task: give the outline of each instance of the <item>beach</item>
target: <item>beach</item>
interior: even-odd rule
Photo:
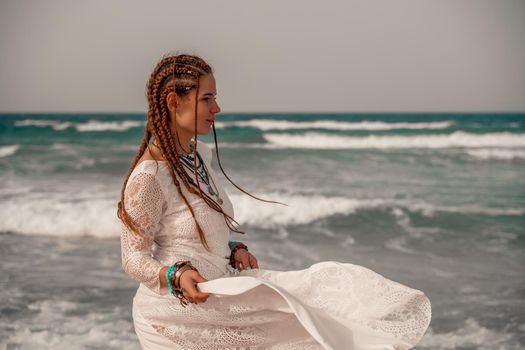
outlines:
[[[301,270],[316,262],[333,260],[365,266],[388,278],[425,292],[432,303],[432,323],[417,349],[520,349],[525,347],[525,273],[525,114],[309,114],[218,114],[216,124],[221,162],[229,177],[248,192],[265,199],[285,202],[289,207],[260,202],[241,193],[219,175],[234,205],[235,217],[246,235],[232,234],[232,238],[246,243],[263,268],[277,270]],[[0,349],[139,349],[131,318],[131,303],[138,284],[121,271],[119,225],[116,213],[121,187],[144,131],[144,114],[5,114],[0,116],[0,232],[1,248]],[[199,139],[214,147],[212,134]],[[214,169],[220,174],[214,154]]]

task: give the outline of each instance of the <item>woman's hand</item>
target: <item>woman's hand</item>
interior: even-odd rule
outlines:
[[[235,259],[235,265],[237,270],[241,271],[249,267],[250,268],[258,268],[258,264],[256,259],[251,253],[244,249],[240,249],[235,252],[234,261]]]
[[[181,273],[179,282],[180,286],[183,290],[183,294],[189,302],[194,303],[205,302],[210,294],[199,292],[196,286],[197,283],[209,281],[203,277],[196,271],[192,270],[188,270]]]

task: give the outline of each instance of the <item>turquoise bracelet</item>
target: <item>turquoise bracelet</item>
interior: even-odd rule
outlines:
[[[167,271],[166,274],[166,279],[169,289],[170,294],[178,297],[178,295],[182,293],[180,289],[175,289],[173,285],[170,282],[173,277],[181,266],[181,265],[185,265],[185,264],[190,262],[188,261],[177,261],[177,262],[170,266]]]
[[[166,276],[167,283],[169,288],[169,291],[171,295],[175,296],[175,292],[171,283],[170,282],[171,279],[175,271],[175,264],[173,265],[171,265],[167,271]]]
[[[234,240],[230,240],[228,244],[230,249],[231,250],[237,243],[238,242]]]

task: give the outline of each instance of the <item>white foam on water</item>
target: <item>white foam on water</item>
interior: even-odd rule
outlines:
[[[414,122],[414,123],[405,122],[391,123],[379,121],[370,121],[350,122],[331,120],[305,121],[301,122],[284,120],[258,119],[254,120],[240,121],[218,122],[215,123],[216,128],[237,127],[251,127],[266,131],[271,130],[313,129],[348,130],[369,130],[373,131],[384,130],[409,129],[446,129],[452,126],[455,122],[451,121],[445,121],[421,123]]]
[[[525,149],[494,149],[488,148],[490,149],[485,149],[467,150],[466,153],[470,156],[478,159],[485,160],[493,160],[491,159],[502,160],[525,159]]]
[[[412,254],[416,253],[417,252],[407,247],[408,242],[406,237],[401,236],[401,237],[392,238],[388,240],[384,243],[385,247],[390,249],[393,250],[405,253]]]
[[[435,228],[411,228],[409,216],[404,211],[416,212],[428,217],[432,217],[440,213],[472,214],[496,216],[525,216],[525,208],[487,208],[472,206],[460,207],[435,205],[427,202],[386,199],[361,199],[311,194],[299,194],[270,192],[268,193],[252,193],[259,198],[285,203],[289,206],[262,202],[243,194],[229,195],[235,209],[235,218],[240,224],[263,228],[275,228],[308,224],[323,219],[338,215],[345,216],[352,215],[361,210],[385,210],[393,216],[400,226],[404,228],[410,239],[420,239],[436,233]],[[100,237],[118,237],[120,230],[120,222],[116,216],[116,207],[118,200],[118,193],[109,198],[106,190],[91,187],[88,189],[81,189],[73,193],[41,193],[37,194],[26,189],[20,192],[4,191],[0,192],[4,196],[8,196],[9,200],[0,201],[0,230],[26,234],[61,236],[79,236],[86,235]],[[387,243],[389,248],[398,250],[406,248],[400,240]]]
[[[28,308],[37,313],[30,319],[20,319],[13,325],[14,331],[1,341],[9,344],[8,348],[39,349],[52,349],[63,350],[93,348],[116,349],[139,349],[140,347],[134,333],[132,324],[121,315],[128,312],[118,306],[103,313],[99,312],[88,312],[85,305],[73,303],[68,301],[44,300],[29,304]],[[66,313],[80,309],[80,315]]]
[[[0,231],[6,231],[25,234],[60,236],[79,236],[88,235],[102,238],[111,237],[117,237],[119,233],[119,223],[116,214],[117,199],[84,197],[80,195],[54,194],[40,194],[30,193],[25,195],[0,202]]]
[[[89,120],[86,122],[80,123],[64,122],[56,120],[38,120],[28,119],[26,120],[16,121],[14,126],[22,127],[26,127],[30,126],[35,127],[50,127],[57,131],[61,131],[73,127],[80,132],[114,131],[126,131],[132,128],[145,126],[145,121],[128,120],[118,121],[111,121]]]
[[[277,204],[261,202],[245,195],[236,194],[231,196],[231,200],[234,205],[235,217],[237,221],[243,224],[265,228],[272,228],[282,225],[295,225],[306,224],[322,218],[328,217],[339,214],[346,215],[353,213],[359,208],[370,207],[376,205],[374,200],[369,201],[365,201],[341,197],[330,197],[319,195],[303,195],[276,193],[263,193],[261,194],[251,193],[259,198],[276,201],[287,204],[288,206]]]
[[[16,121],[14,126],[19,126],[26,127],[24,126],[43,127],[51,127],[55,130],[57,131],[64,130],[74,125],[70,122],[63,122],[55,120],[36,120],[28,119],[26,120]]]
[[[451,332],[441,333],[434,333],[431,327],[425,335],[417,347],[424,349],[454,349],[466,347],[487,350],[500,349],[518,349],[518,347],[508,347],[512,342],[518,346],[517,341],[513,342],[515,336],[507,333],[494,330],[481,326],[476,319],[469,317],[464,322],[463,326]]]
[[[220,148],[242,149],[280,149],[284,147],[282,147],[278,145],[269,143],[243,143],[227,142],[223,142],[225,143],[220,143]]]
[[[86,168],[90,168],[94,166],[97,162],[97,160],[93,158],[87,157],[79,157],[75,163],[73,163],[73,167],[78,170],[80,170]]]
[[[17,150],[18,150],[20,146],[16,144],[15,145],[1,146],[0,147],[0,158],[7,157],[15,154]]]
[[[457,131],[451,134],[427,135],[383,135],[351,136],[331,135],[313,132],[308,132],[304,134],[263,134],[266,141],[280,148],[328,149],[403,149],[424,148],[431,149],[464,148],[498,147],[505,148],[525,147],[525,134],[519,134],[504,132],[500,133],[474,134]]]
[[[477,206],[451,206],[437,205],[421,201],[384,199],[380,198],[372,199],[361,199],[332,196],[273,193],[252,193],[258,197],[264,199],[278,201],[289,205],[288,207],[276,204],[261,202],[243,194],[235,194],[230,196],[235,209],[235,217],[240,223],[263,228],[271,228],[282,225],[297,225],[306,224],[336,215],[350,215],[355,213],[359,210],[376,209],[389,210],[390,214],[394,216],[399,225],[407,231],[411,238],[419,238],[440,232],[438,228],[414,228],[410,226],[410,219],[404,211],[416,212],[428,217],[432,217],[440,213],[452,213],[497,216],[518,216],[525,215],[525,208],[488,208]]]
[[[419,240],[420,239],[428,239],[434,235],[440,233],[440,227],[413,227],[409,214],[410,209],[407,208],[410,204],[400,204],[403,202],[392,202],[390,201],[388,209],[390,213],[394,218],[397,224],[403,229],[404,235],[388,239],[384,244],[386,248],[404,253],[415,254],[419,252],[408,247],[411,239]]]
[[[434,205],[429,203],[418,201],[420,202],[409,202],[403,201],[398,203],[413,212],[418,212],[425,216],[432,217],[439,213],[446,213],[469,214],[476,215],[499,216],[520,216],[525,215],[525,208],[489,208],[477,206],[452,206]]]
[[[107,121],[89,120],[88,122],[74,125],[78,132],[109,131],[126,131],[132,128],[144,126],[146,122],[140,121],[127,120],[125,121]]]
[[[356,243],[355,238],[348,234],[344,237],[346,238],[340,243],[343,247],[347,247],[355,244]]]
[[[68,151],[70,151],[74,145],[75,144],[73,144],[55,143],[50,146],[50,150]]]

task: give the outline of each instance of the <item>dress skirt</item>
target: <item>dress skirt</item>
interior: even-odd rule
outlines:
[[[182,307],[174,296],[157,294],[141,284],[133,301],[133,314],[135,329],[143,349],[353,349],[373,350],[382,349],[409,349],[416,345],[424,334],[430,322],[431,314],[430,302],[424,293],[388,279],[362,266],[332,261],[328,261],[315,264],[304,270],[292,271],[278,271],[262,269],[245,270],[236,275],[229,275],[198,284],[198,290],[211,294],[206,302]]]

